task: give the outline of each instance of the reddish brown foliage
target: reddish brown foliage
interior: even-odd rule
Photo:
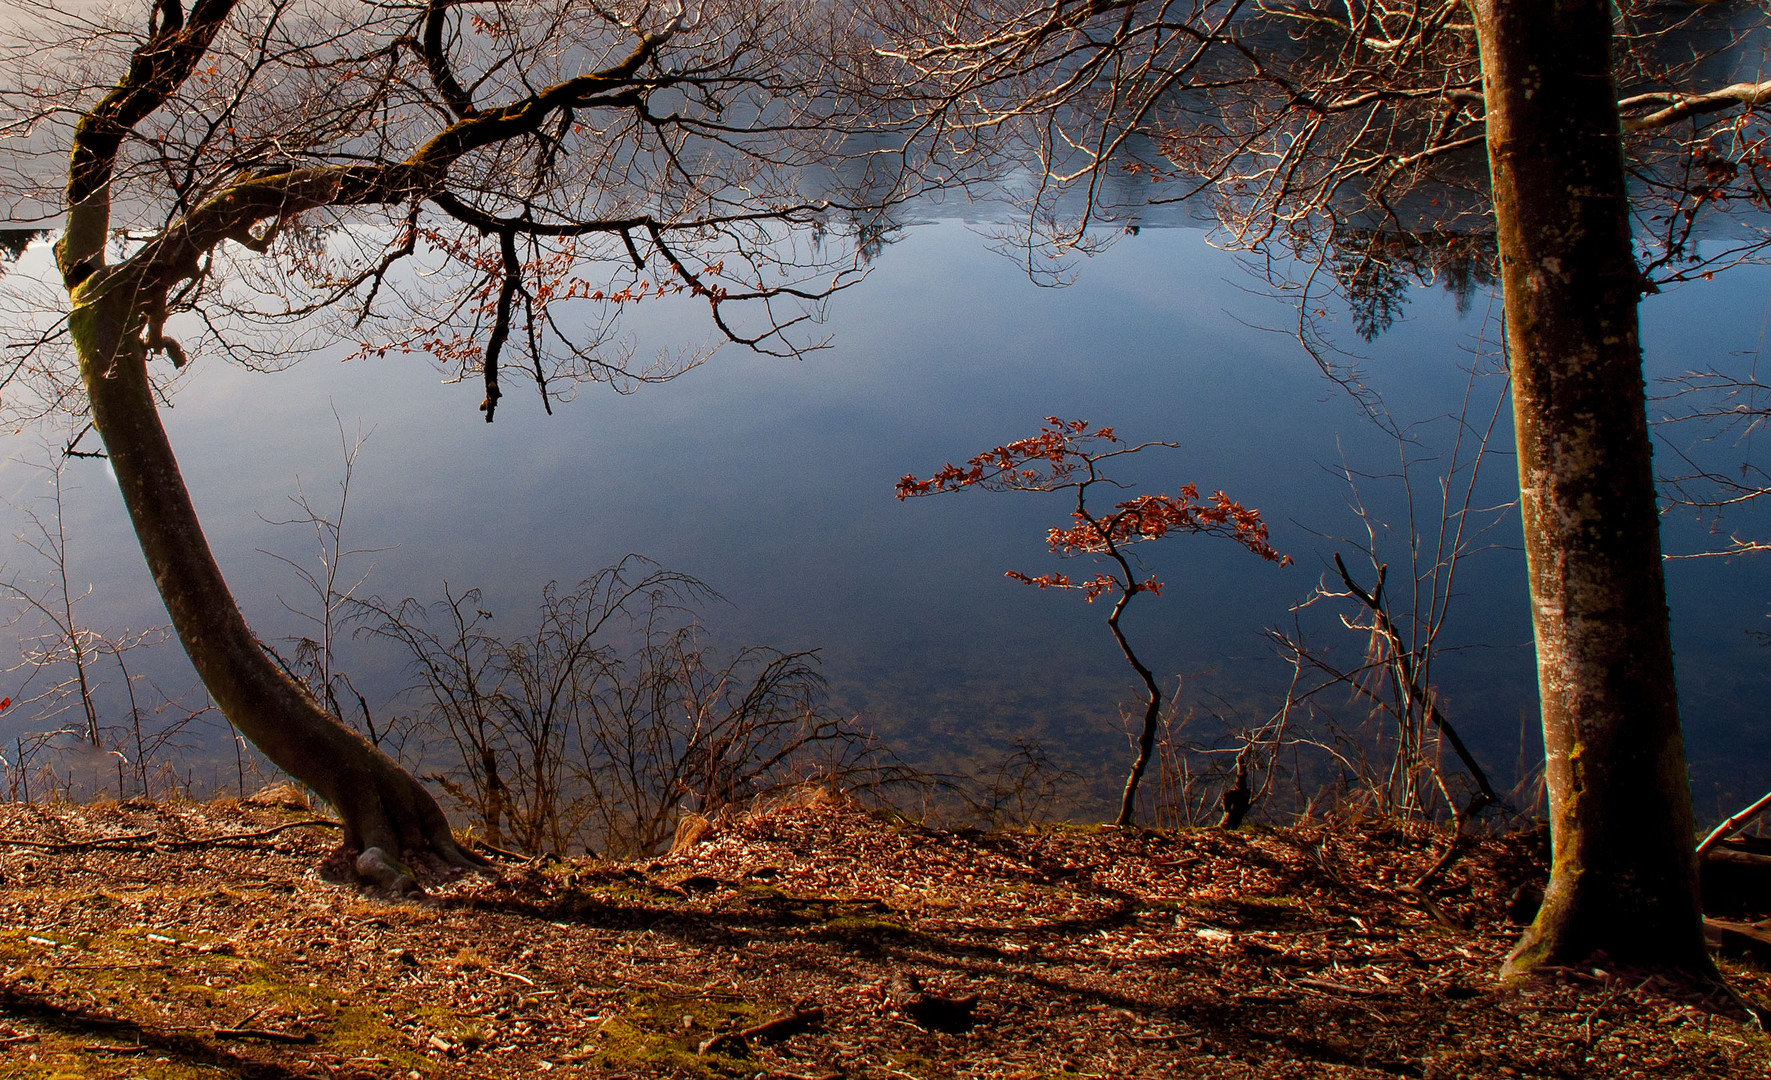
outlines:
[[[1227,537],[1268,561],[1284,565],[1292,561],[1272,547],[1260,511],[1241,505],[1219,490],[1203,501],[1195,484],[1183,484],[1178,495],[1142,494],[1116,504],[1109,513],[1098,515],[1086,508],[1086,487],[1105,480],[1098,463],[1151,446],[1174,446],[1170,443],[1125,444],[1110,427],[1091,428],[1087,421],[1047,417],[1039,434],[985,451],[960,466],[949,463],[925,481],[908,474],[895,485],[899,500],[976,486],[986,490],[1077,491],[1077,506],[1070,526],[1047,531],[1048,550],[1059,555],[1117,555],[1125,547],[1177,533],[1200,533]],[[1153,577],[1138,581],[1127,570],[1124,579],[1100,572],[1080,581],[1058,572],[1034,576],[1011,570],[1005,576],[1041,588],[1081,589],[1089,601],[1119,589],[1129,594],[1144,592],[1159,595],[1163,584]]]

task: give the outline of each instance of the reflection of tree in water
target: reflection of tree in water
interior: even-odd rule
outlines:
[[[881,255],[886,246],[902,237],[904,225],[892,207],[870,206],[853,206],[842,209],[838,215],[837,227],[834,231],[829,222],[819,221],[813,225],[812,237],[815,244],[821,248],[833,232],[852,249],[852,255],[858,266],[870,265]]]
[[[25,229],[0,229],[0,276],[4,275],[6,268],[19,260],[32,242],[48,235],[45,230]]]
[[[1356,332],[1367,342],[1386,332],[1403,313],[1410,287],[1436,284],[1454,296],[1459,314],[1468,313],[1478,289],[1491,287],[1498,281],[1499,263],[1493,230],[1465,233],[1431,231],[1418,233],[1347,226],[1336,228],[1328,244],[1327,263],[1348,303]]]

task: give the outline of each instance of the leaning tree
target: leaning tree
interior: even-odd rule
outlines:
[[[1771,82],[1729,81],[1726,44],[1763,21],[1726,3],[1695,11],[1602,0],[1387,0],[1325,4],[1228,0],[880,0],[887,52],[903,66],[897,108],[952,144],[951,153],[1036,155],[1046,166],[1031,193],[1028,238],[1064,250],[1087,245],[1101,216],[1118,228],[1152,200],[1197,199],[1211,206],[1227,243],[1317,255],[1316,267],[1357,269],[1401,238],[1483,235],[1496,251],[1505,303],[1525,539],[1536,641],[1554,855],[1551,881],[1536,921],[1507,963],[1510,972],[1595,961],[1657,969],[1713,986],[1720,980],[1702,942],[1693,853],[1693,817],[1674,684],[1637,329],[1637,301],[1659,281],[1707,273],[1743,250],[1692,242],[1700,213],[1735,197],[1764,201],[1762,134],[1750,109],[1771,99]],[[1359,237],[1355,258],[1336,243]],[[1626,185],[1626,147],[1637,184]]]
[[[805,0],[657,4],[627,0],[148,0],[104,6],[61,0],[17,0],[0,64],[0,132],[10,152],[0,183],[13,223],[55,226],[60,310],[9,358],[9,396],[15,408],[30,388],[96,428],[173,626],[218,707],[271,761],[312,788],[343,816],[343,851],[387,855],[358,860],[359,871],[391,887],[411,887],[410,863],[471,864],[426,788],[294,684],[253,636],[213,559],[156,409],[168,375],[203,354],[274,366],[296,342],[342,341],[369,358],[421,350],[452,374],[484,385],[480,409],[491,422],[511,379],[531,383],[543,407],[582,382],[664,378],[697,356],[663,365],[636,362],[612,328],[622,307],[648,300],[704,304],[716,338],[782,354],[818,344],[802,334],[819,301],[855,278],[860,264],[844,234],[865,229],[894,188],[877,170],[856,170],[871,196],[846,200],[828,164],[849,121],[845,85],[859,49],[838,7]]]

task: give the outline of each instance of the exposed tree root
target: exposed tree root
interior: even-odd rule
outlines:
[[[1540,964],[1524,971],[1512,971],[1510,963],[1503,971],[1503,979],[1508,985],[1519,987],[1535,981],[1570,983],[1642,997],[1663,998],[1763,1030],[1767,1019],[1766,1013],[1740,995],[1718,975],[1709,978],[1680,968],[1643,969],[1614,965],[1605,954],[1599,953],[1578,964]]]

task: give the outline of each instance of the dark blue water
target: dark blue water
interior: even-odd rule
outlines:
[[[1167,590],[1127,616],[1133,638],[1166,684],[1184,675],[1182,701],[1200,738],[1264,720],[1279,706],[1290,673],[1266,638],[1329,570],[1338,536],[1364,541],[1344,471],[1360,473],[1358,498],[1395,532],[1381,538],[1394,592],[1406,576],[1406,502],[1395,474],[1401,449],[1319,371],[1290,334],[1297,312],[1244,264],[1189,229],[1146,229],[1082,264],[1069,288],[1037,288],[970,225],[947,221],[910,228],[881,254],[868,280],[830,303],[831,348],[788,362],[728,349],[673,382],[623,397],[594,386],[550,417],[512,391],[490,427],[480,420],[477,388],[447,385],[417,358],[343,362],[321,355],[275,376],[202,362],[165,417],[216,552],[252,622],[267,640],[299,629],[281,603],[306,604],[293,575],[263,551],[311,559],[311,538],[264,520],[287,517],[298,480],[318,507],[335,500],[340,461],[338,422],[370,432],[353,479],[347,543],[380,550],[353,559],[369,593],[437,599],[444,588],[482,587],[500,628],[522,630],[546,581],[573,582],[633,551],[704,580],[728,598],[703,616],[723,640],[821,649],[834,695],[924,761],[996,753],[1027,736],[1105,776],[1122,763],[1120,707],[1137,689],[1101,624],[1105,608],[1008,582],[1002,571],[1076,571],[1045,552],[1044,528],[1066,522],[1063,496],[971,493],[898,503],[893,481],[1035,431],[1044,415],[1085,418],[1131,437],[1180,443],[1128,462],[1124,478],[1152,491],[1192,482],[1261,509],[1295,566],[1277,569],[1222,541],[1184,536],[1143,550]],[[1672,562],[1667,568],[1699,814],[1757,795],[1771,780],[1758,704],[1765,696],[1764,655],[1748,632],[1765,627],[1771,563],[1744,559]],[[1363,380],[1410,431],[1418,524],[1437,529],[1437,481],[1466,393],[1483,419],[1504,387],[1492,372],[1500,312],[1484,294],[1462,315],[1445,292],[1413,292],[1405,320],[1367,346],[1330,306],[1322,326],[1359,352]],[[1433,677],[1444,708],[1504,782],[1534,741],[1535,684],[1516,522],[1508,516],[1461,568]],[[1750,366],[1761,344],[1771,273],[1749,267],[1650,299],[1644,308],[1649,369],[1654,378],[1703,364]],[[94,587],[85,619],[106,631],[163,621],[102,462],[80,462],[67,471],[73,574]],[[640,351],[698,345],[710,337],[695,309],[658,307],[631,324]],[[1335,620],[1352,609],[1318,604],[1299,615],[1314,642],[1347,660],[1364,642]],[[406,678],[391,656],[352,644],[344,662],[375,695],[390,697]],[[1476,505],[1511,501],[1510,427],[1502,417]],[[1676,510],[1666,517],[1666,549],[1689,553],[1722,540]],[[0,469],[5,495],[25,503],[43,489],[40,475],[12,461]],[[1765,521],[1743,510],[1722,525],[1749,535]],[[36,438],[29,431],[8,440],[7,455],[31,457]],[[157,669],[169,687],[181,678],[169,657]],[[1702,451],[1726,462],[1738,449],[1714,444]]]

